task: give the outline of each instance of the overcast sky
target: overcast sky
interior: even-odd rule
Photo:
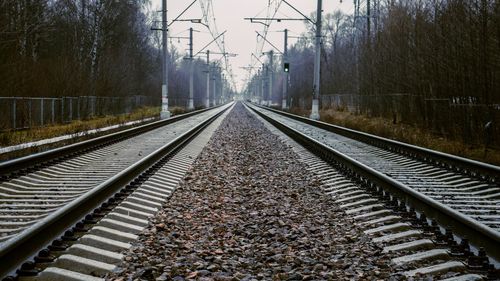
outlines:
[[[237,88],[241,90],[248,76],[248,70],[241,69],[252,64],[256,66],[261,65],[250,55],[254,53],[260,57],[261,53],[257,54],[262,44],[262,39],[257,40],[256,30],[262,34],[265,26],[257,23],[253,23],[243,18],[258,17],[268,17],[268,12],[274,13],[279,2],[280,3],[275,18],[302,18],[299,14],[287,5],[278,0],[214,0],[210,1],[204,0],[204,3],[212,2],[217,28],[220,33],[227,31],[224,36],[224,41],[227,52],[239,54],[229,60]],[[282,51],[284,46],[284,33],[282,32],[285,28],[289,29],[289,36],[298,36],[306,30],[306,22],[300,21],[285,21],[279,22],[273,21],[266,39]],[[192,27],[199,32],[194,32],[194,54],[213,39],[205,26],[186,22],[175,22],[169,29],[169,36],[177,36],[182,37],[189,36],[188,28]],[[323,14],[332,13],[337,10],[341,10],[346,14],[353,14],[353,0],[323,0]],[[167,6],[169,22],[178,16],[194,0],[169,0]],[[317,0],[287,0],[292,5],[307,16],[316,11]],[[198,0],[180,19],[202,18],[203,13]],[[173,44],[185,54],[188,48],[188,40],[178,39],[171,39]],[[161,10],[161,0],[152,0],[152,10]],[[221,52],[215,43],[206,48],[213,52]],[[266,42],[262,51],[267,52],[273,48]],[[288,43],[290,47],[298,39],[290,38]],[[210,57],[217,60],[221,55],[215,55]],[[266,61],[264,56],[260,59]]]

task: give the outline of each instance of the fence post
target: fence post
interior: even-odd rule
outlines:
[[[117,97],[113,97],[113,112],[114,114],[118,114],[120,113],[121,103],[119,98]]]
[[[96,98],[95,96],[91,96],[90,98],[91,104],[90,103],[91,111],[90,118],[94,117],[95,113],[96,105]]]
[[[80,97],[77,97],[77,120],[80,120]]]
[[[53,97],[51,100],[51,110],[52,124],[56,123],[55,122],[55,100]]]
[[[64,97],[62,97],[60,98],[61,106],[61,124],[64,124],[64,114],[65,116],[64,111]]]
[[[12,108],[13,118],[12,122],[13,128],[14,129],[16,129],[16,98],[13,98]]]
[[[44,124],[44,100],[42,97],[40,100],[40,126],[43,126]]]
[[[30,129],[32,126],[32,99],[29,99],[29,125],[28,125]]]
[[[69,99],[69,122],[72,122],[72,112],[73,108],[72,103],[73,98],[71,96]]]

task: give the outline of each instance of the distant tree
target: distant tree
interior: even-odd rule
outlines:
[[[417,0],[396,0],[392,1],[373,1],[372,11],[377,11],[370,19],[376,24],[368,33],[366,17],[355,18],[339,13],[324,15],[323,54],[321,58],[321,95],[350,95],[358,111],[368,115],[390,118],[394,122],[403,122],[423,126],[440,134],[464,138],[465,142],[478,143],[484,139],[486,122],[492,121],[494,134],[500,134],[500,0]],[[295,100],[304,99],[308,110],[311,97],[314,50],[313,42],[314,36],[313,28],[310,24],[302,39],[290,48],[290,96]],[[301,106],[295,101],[293,106]]]
[[[150,2],[145,0],[133,1],[78,0],[23,0],[19,1],[8,0],[0,2],[0,88],[0,96],[43,96],[47,97],[92,95],[101,96],[123,96],[142,95],[153,96],[159,105],[161,89],[161,32],[151,30],[150,19],[157,15],[147,14],[145,7]],[[173,98],[187,99],[186,82],[188,72],[182,59],[174,46],[169,46],[170,92]],[[205,63],[197,60],[195,70],[195,102],[200,103],[206,92]]]

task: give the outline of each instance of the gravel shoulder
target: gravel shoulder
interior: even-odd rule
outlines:
[[[385,280],[391,277],[390,258],[371,242],[319,188],[319,184],[299,161],[295,153],[239,103],[233,109],[222,123],[181,184],[130,251],[125,253],[125,258],[120,271],[107,276],[108,280],[305,280]]]

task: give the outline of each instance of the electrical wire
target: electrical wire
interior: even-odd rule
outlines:
[[[213,39],[217,38],[220,34],[217,28],[216,20],[215,16],[214,7],[212,0],[199,0],[203,16],[203,19],[208,28]],[[224,39],[219,39],[214,41],[218,47],[220,52],[224,54],[224,62],[225,66],[224,71],[226,72],[227,76],[231,78],[231,83],[236,90],[236,85],[233,74],[231,66],[229,63],[227,55]]]
[[[257,43],[254,54],[261,54],[263,50],[267,37],[269,30],[270,27],[283,1],[279,0],[272,0],[274,1],[269,1],[268,4],[266,16],[267,20],[266,19],[265,24],[262,32],[263,36],[262,40],[257,39]],[[251,64],[253,68],[257,62],[255,60],[251,60]],[[272,8],[271,4],[275,4],[274,12],[272,12],[271,13]],[[272,17],[271,14],[272,13]]]

